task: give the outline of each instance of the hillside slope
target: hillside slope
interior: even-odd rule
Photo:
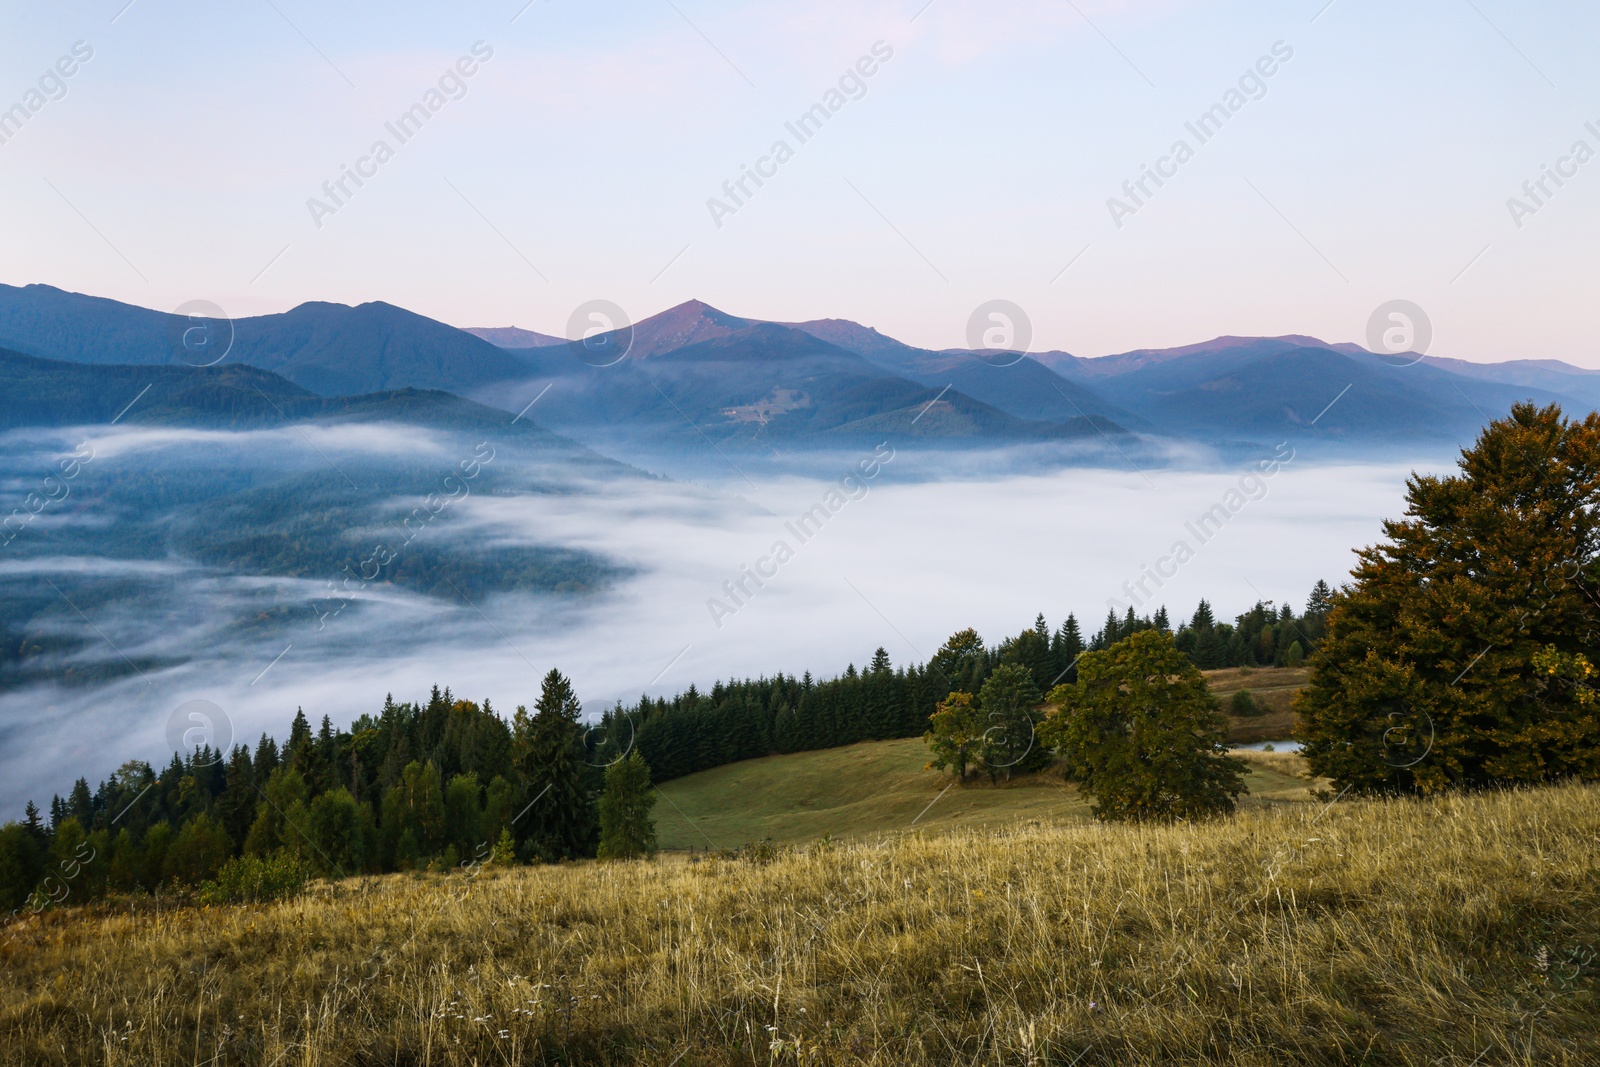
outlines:
[[[321,397],[270,371],[231,362],[204,368],[176,365],[95,365],[40,359],[0,348],[0,429],[103,424],[180,426],[235,429],[272,428],[297,420],[374,422],[388,420],[445,429],[490,429],[526,438],[546,434],[526,418],[515,422],[509,413],[436,390],[405,389],[337,397]]]
[[[1249,810],[1231,819],[1167,826],[1073,825],[903,836],[887,842],[832,843],[771,855],[560,865],[348,880],[278,904],[200,908],[180,901],[24,915],[0,928],[0,1062],[19,1064],[259,1063],[264,1064],[579,1064],[608,1067],[770,1064],[894,1067],[945,1065],[1407,1065],[1592,1067],[1600,1038],[1594,946],[1600,945],[1600,787],[1569,786],[1426,800],[1350,801]]]
[[[727,765],[664,783],[654,814],[662,847],[676,849],[732,848],[758,841],[792,844],[831,838],[872,838],[909,830],[978,829],[1088,819],[1088,804],[1054,771],[991,785],[986,780],[955,786],[947,775],[927,770],[928,746],[920,738],[863,743],[840,748],[775,756]],[[1312,783],[1304,777],[1304,762],[1287,753],[1245,753],[1250,766],[1248,804],[1307,799]]]

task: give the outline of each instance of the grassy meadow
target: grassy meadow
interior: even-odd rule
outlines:
[[[622,1064],[652,1065],[1219,1064],[1594,1065],[1600,1040],[1595,951],[1600,948],[1600,788],[1572,786],[1436,799],[1252,805],[1223,821],[1159,827],[1064,821],[994,830],[961,828],[747,853],[344,880],[278,904],[210,909],[162,899],[47,913],[10,924],[0,937],[0,1063],[29,1065]]]
[[[1203,671],[1209,687],[1226,712],[1234,693],[1248,689],[1257,707],[1257,714],[1249,717],[1229,716],[1228,742],[1237,744],[1288,739],[1293,729],[1295,718],[1291,703],[1294,693],[1307,684],[1310,669],[1282,667],[1253,667]]]
[[[928,831],[995,828],[1032,823],[1078,822],[1089,817],[1089,805],[1055,770],[991,784],[985,779],[952,788],[949,776],[925,770],[929,751],[921,739],[902,739],[763,758],[731,764],[662,784],[654,814],[661,846],[671,849],[727,849],[762,841],[785,845],[844,838],[868,838],[913,829]],[[1250,766],[1246,804],[1306,800],[1314,784],[1305,778],[1305,762],[1289,753],[1241,753]]]

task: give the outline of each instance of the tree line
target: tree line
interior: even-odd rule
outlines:
[[[607,767],[628,762],[609,807],[621,813],[610,855],[644,853],[654,848],[648,821],[648,785],[760,756],[923,735],[940,704],[954,691],[978,692],[996,674],[1015,703],[1075,677],[1082,654],[1108,648],[1136,632],[1169,628],[1165,608],[1147,616],[1109,614],[1098,631],[1085,639],[1073,614],[1052,631],[1041,614],[1031,627],[990,647],[970,628],[954,634],[927,664],[894,667],[885,649],[830,680],[785,675],[723,682],[613,708],[587,727],[569,681],[556,670],[545,677],[532,710],[519,706],[508,719],[487,701],[475,702],[436,687],[424,702],[393,701],[339,729],[325,714],[317,727],[298,709],[283,743],[264,733],[254,745],[174,754],[164,769],[131,759],[93,789],[84,777],[43,812],[30,801],[23,819],[0,827],[0,906],[8,910],[51,900],[86,900],[161,887],[244,884],[233,892],[310,877],[452,867],[473,862],[549,862],[601,853]],[[1326,585],[1319,582],[1304,614],[1259,603],[1232,623],[1217,623],[1205,601],[1174,637],[1195,665],[1293,663],[1321,632]]]
[[[1568,422],[1557,408],[1523,404],[1485,429],[1452,477],[1412,476],[1406,518],[1385,523],[1385,541],[1362,551],[1351,581],[1336,591],[1319,581],[1302,614],[1261,602],[1227,625],[1204,602],[1174,632],[1164,608],[1147,617],[1113,611],[1086,641],[1074,615],[1053,631],[1044,620],[991,646],[970,628],[953,634],[926,664],[895,668],[884,650],[832,680],[785,676],[723,683],[614,708],[586,730],[572,685],[555,669],[544,677],[536,704],[510,716],[435,688],[425,704],[392,701],[341,730],[297,712],[284,745],[264,734],[255,746],[175,754],[164,771],[130,760],[93,790],[82,778],[44,814],[30,801],[23,820],[0,826],[0,904],[9,909],[180,885],[243,897],[308,876],[648,854],[654,847],[650,784],[760,755],[927,734],[936,764],[965,778],[975,764],[997,775],[1059,757],[1106,817],[1188,817],[1229,808],[1243,785],[1239,766],[1221,748],[1221,714],[1198,671],[1219,666],[1311,664],[1310,684],[1297,698],[1297,733],[1312,769],[1344,793],[1432,792],[1600,777],[1600,414]]]
[[[1600,413],[1568,421],[1557,408],[1523,403],[1485,428],[1450,476],[1411,475],[1405,518],[1384,523],[1385,541],[1361,550],[1351,581],[1335,592],[1319,586],[1312,603],[1321,624],[1308,685],[1295,696],[1295,732],[1311,770],[1344,794],[1414,794],[1600,780]],[[1139,628],[1106,648],[1084,653],[1071,682],[1057,686],[1043,704],[1027,672],[1002,664],[979,689],[969,685],[939,703],[928,738],[935,764],[965,778],[975,764],[995,775],[1017,764],[1015,739],[1026,735],[1053,754],[1103,818],[1189,818],[1229,811],[1245,787],[1242,762],[1226,753],[1224,715],[1196,665],[1197,651],[1249,647],[1244,619],[1226,640],[1193,624],[1175,638],[1160,626]],[[1253,640],[1263,653],[1283,638],[1262,628]],[[1285,663],[1299,659],[1293,644],[1283,654]]]

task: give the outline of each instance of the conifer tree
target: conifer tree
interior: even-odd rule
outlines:
[[[31,799],[26,804],[24,826],[28,833],[37,839],[43,840],[45,836],[45,830],[41,818],[40,810]]]
[[[1074,614],[1070,613],[1053,641],[1053,649],[1057,663],[1058,677],[1052,679],[1051,686],[1065,682],[1069,683],[1076,678],[1076,662],[1084,650],[1084,644],[1078,622]]]
[[[581,706],[567,678],[554,669],[544,677],[534,715],[519,707],[514,723],[516,763],[526,809],[513,828],[526,855],[551,861],[593,855],[597,827],[588,766],[583,762]]]
[[[313,739],[308,720],[302,708],[298,708],[291,725],[290,737],[283,754],[283,762],[309,783],[316,780],[313,752]]]
[[[934,674],[938,685],[945,688],[945,694],[953,692],[975,692],[981,685],[986,668],[986,652],[983,641],[974,629],[968,628],[954,633],[933,656],[928,667]]]
[[[262,733],[253,758],[253,767],[255,779],[258,783],[264,783],[279,764],[279,750],[274,738]]]
[[[227,765],[224,791],[217,801],[216,812],[224,830],[233,842],[242,844],[254,822],[257,794],[255,769],[248,748],[239,744],[234,749]]]
[[[95,812],[92,796],[86,779],[81,777],[75,783],[71,791],[67,809],[69,815],[77,819],[80,826],[86,830],[92,826]]]

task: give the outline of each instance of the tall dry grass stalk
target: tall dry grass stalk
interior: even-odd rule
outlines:
[[[19,1064],[652,1064],[1256,1064],[1600,1064],[1600,789],[1571,786],[1502,795],[1250,809],[1227,821],[1174,827],[1074,825],[812,847],[762,859],[663,860],[344,881],[282,905],[214,909],[153,906],[46,915],[1,931],[0,1062]]]

